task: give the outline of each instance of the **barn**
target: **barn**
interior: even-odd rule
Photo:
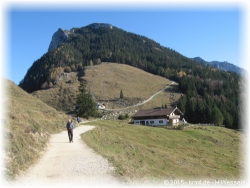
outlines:
[[[157,108],[144,110],[140,110],[137,112],[131,117],[136,125],[157,126],[160,126],[175,125],[179,124],[181,116],[185,115],[176,107],[173,108]]]

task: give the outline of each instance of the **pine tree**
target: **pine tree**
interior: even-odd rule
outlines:
[[[86,82],[82,81],[80,84],[79,89],[79,93],[77,97],[77,115],[83,117],[87,118],[92,117],[96,117],[97,115],[97,111],[95,102],[92,100],[92,96],[91,96],[90,92],[87,92],[86,87]]]
[[[213,114],[212,112],[213,116],[213,123],[217,125],[222,125],[223,121],[224,121],[224,117],[220,110],[219,110],[217,106],[216,105],[213,109]]]
[[[123,97],[123,91],[121,89],[120,94],[120,99],[123,99],[124,95]]]
[[[185,95],[183,96],[179,99],[179,107],[181,111],[185,114],[186,112],[187,101],[187,97]]]

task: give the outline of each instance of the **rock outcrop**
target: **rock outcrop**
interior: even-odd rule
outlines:
[[[68,38],[71,33],[70,31],[61,29],[60,27],[58,30],[58,31],[55,32],[52,37],[52,40],[49,46],[48,51],[50,51],[58,47],[60,44],[65,43],[67,42]]]
[[[74,33],[74,29],[70,29],[70,31],[66,30],[64,30],[61,28],[60,28],[53,34],[52,38],[52,42],[51,40],[48,50],[49,51],[50,51],[58,47],[60,44],[65,43],[68,41],[69,34],[70,35]],[[99,23],[94,23],[89,25],[86,27],[90,27],[92,29],[97,29],[102,28],[113,29],[113,26],[111,24]]]

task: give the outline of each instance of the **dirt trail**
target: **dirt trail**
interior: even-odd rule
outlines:
[[[152,97],[154,97],[165,90],[169,87],[175,83],[173,81],[172,83],[168,85],[163,89],[153,95],[148,99],[140,103],[136,104],[132,106],[124,107],[126,108],[114,109],[104,109],[107,111],[115,111],[124,110],[130,108],[139,106],[144,104],[148,102],[154,98]]]
[[[25,186],[36,187],[40,186],[41,187],[49,186],[53,187],[57,186],[70,187],[74,187],[79,186],[83,187],[84,185],[91,186],[96,186],[100,187],[107,186],[113,186],[117,187],[122,185],[116,177],[111,174],[114,174],[114,169],[108,162],[108,160],[97,154],[81,140],[80,134],[81,134],[94,128],[94,126],[80,126],[74,129],[74,142],[69,144],[68,136],[66,131],[60,132],[62,133],[52,135],[50,139],[49,145],[45,154],[39,159],[38,163],[30,168],[27,173],[21,176],[15,181],[10,183],[10,185],[17,187]]]

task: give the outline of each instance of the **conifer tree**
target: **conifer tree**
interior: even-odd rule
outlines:
[[[123,91],[121,89],[120,94],[120,99],[123,99],[124,95],[123,97]]]
[[[84,81],[83,80],[80,84],[79,89],[79,93],[77,97],[77,115],[83,117],[87,118],[92,117],[96,117],[97,115],[97,111],[95,102],[92,99],[90,92],[87,92],[86,87],[86,82]]]
[[[222,125],[224,119],[223,115],[220,110],[219,110],[217,106],[216,105],[213,109],[213,123],[217,125]]]

